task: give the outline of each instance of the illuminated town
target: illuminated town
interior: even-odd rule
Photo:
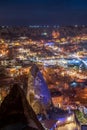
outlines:
[[[1,26],[0,29],[0,106],[4,99],[10,91],[10,90],[15,83],[19,84],[23,90],[29,103],[36,114],[38,119],[42,125],[46,130],[81,130],[82,126],[86,127],[87,123],[87,26],[81,25],[83,26],[74,25],[76,26],[69,26],[65,27],[54,25],[56,26],[52,26],[44,25],[45,26],[33,25],[35,26],[30,25],[29,27],[15,27]]]

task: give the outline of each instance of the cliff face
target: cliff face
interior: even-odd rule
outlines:
[[[31,127],[31,130],[33,129],[40,130],[44,130],[42,126],[38,120],[36,116],[36,115],[26,99],[26,97],[23,91],[20,87],[21,86],[15,85],[14,85],[10,92],[6,97],[2,103],[0,109],[0,129],[4,127],[10,125],[8,126],[13,126],[14,123],[16,127],[16,124],[18,127],[17,123],[21,123],[23,126],[24,127]]]

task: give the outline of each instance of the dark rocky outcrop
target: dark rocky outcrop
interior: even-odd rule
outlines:
[[[36,116],[36,115],[31,107],[27,101],[26,97],[23,91],[20,87],[19,85],[15,84],[8,95],[6,97],[2,103],[0,109],[0,130],[6,130],[2,128],[9,127],[9,130],[10,130],[10,128],[11,126],[11,130],[22,130],[22,129],[25,130],[44,130],[44,129],[38,120]],[[21,127],[19,128],[21,129],[17,128],[19,125],[19,124],[23,124],[21,125],[20,125]],[[17,129],[14,129],[14,125],[16,128]]]

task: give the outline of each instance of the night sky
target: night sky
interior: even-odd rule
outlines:
[[[33,24],[48,25],[46,24],[53,25],[72,25],[76,24],[81,25],[86,24],[87,26],[87,0],[0,0],[0,24],[3,25],[29,25]]]

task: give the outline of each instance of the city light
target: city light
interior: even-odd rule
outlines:
[[[87,40],[86,27],[80,29],[83,31],[79,32],[75,30],[80,28],[77,27],[55,27],[47,27],[31,26],[23,30],[22,28],[17,29],[18,37],[14,36],[12,39],[4,37],[0,39],[0,105],[8,94],[14,83],[18,83],[24,91],[28,101],[34,111],[40,122],[49,120],[49,122],[55,121],[56,126],[55,130],[62,130],[64,127],[64,130],[71,130],[80,129],[80,126],[77,120],[82,123],[86,124],[87,120],[86,116],[87,116],[87,74],[87,46],[86,48]],[[9,29],[10,33],[7,35],[14,34],[10,27],[6,28],[3,29]],[[69,31],[73,31],[75,34],[73,37]],[[44,127],[48,128],[48,126],[44,123]],[[52,125],[51,128],[55,128]],[[79,118],[79,113],[81,115]],[[85,117],[82,115],[85,114]],[[25,34],[24,36],[21,34]]]

